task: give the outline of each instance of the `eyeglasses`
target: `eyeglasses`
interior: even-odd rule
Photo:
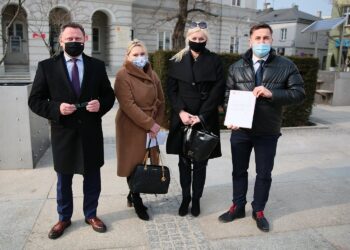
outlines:
[[[199,22],[195,22],[194,21],[190,22],[190,28],[200,27],[198,28],[202,29],[206,29],[207,27],[207,23],[203,21]]]

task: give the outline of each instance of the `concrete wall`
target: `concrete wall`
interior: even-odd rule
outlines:
[[[49,146],[49,128],[47,120],[37,116],[30,111],[27,104],[28,96],[32,86],[28,84],[26,85],[18,85],[0,86],[0,114],[2,114],[2,118],[0,124],[0,169],[14,169],[33,168],[42,155]]]
[[[334,87],[334,91],[333,95],[332,104],[334,106],[349,106],[350,104],[350,73],[348,72],[339,72],[339,78],[335,80]]]

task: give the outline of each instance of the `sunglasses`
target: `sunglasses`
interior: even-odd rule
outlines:
[[[194,21],[190,22],[190,28],[200,27],[198,28],[202,29],[206,29],[207,27],[207,23],[203,21],[199,22],[195,22]]]

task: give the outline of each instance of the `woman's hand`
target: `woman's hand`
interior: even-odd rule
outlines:
[[[200,120],[198,116],[192,116],[191,119],[191,126],[194,126],[195,124],[200,123]]]
[[[179,115],[181,120],[183,124],[188,125],[192,125],[192,119],[193,115],[191,115],[191,114],[187,112],[182,110],[183,111],[180,111]]]
[[[152,138],[156,138],[157,135],[160,129],[160,125],[159,125],[156,123],[154,123],[150,130],[150,137]]]

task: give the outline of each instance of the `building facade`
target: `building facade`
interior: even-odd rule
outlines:
[[[85,29],[88,39],[85,45],[85,53],[105,61],[109,75],[113,76],[118,68],[123,64],[127,42],[133,38],[137,38],[144,41],[150,52],[160,49],[167,50],[172,49],[171,35],[176,22],[175,17],[178,12],[178,1],[168,0],[56,0],[49,1],[37,0],[26,0],[23,4],[16,19],[8,29],[8,43],[0,38],[0,45],[3,49],[0,53],[0,59],[6,54],[4,61],[0,66],[0,80],[5,80],[22,76],[23,80],[33,79],[38,62],[47,58],[59,52],[59,34],[61,25],[70,21],[81,23]],[[208,15],[197,12],[191,12],[188,19],[196,21],[205,20],[208,24],[208,30],[210,34],[209,49],[215,52],[221,52],[242,53],[248,48],[249,30],[250,25],[256,21],[256,0],[211,0],[197,6],[213,15]],[[18,1],[14,0],[0,0],[2,34],[6,34],[6,28],[18,9]],[[193,7],[193,1],[189,0],[189,9]]]
[[[242,53],[248,48],[249,30],[252,23],[256,22],[256,0],[213,0],[204,5],[198,7],[207,11],[210,15],[199,12],[189,12],[188,21],[206,21],[208,24],[208,31],[210,36],[207,45],[209,49],[215,52],[221,52]],[[145,41],[150,51],[162,49],[172,49],[172,34],[176,21],[175,17],[179,10],[178,1],[168,1],[136,0],[133,4],[133,33],[135,38]],[[188,9],[194,8],[190,1]]]
[[[333,3],[332,14],[332,18],[342,17],[349,16],[345,23],[330,31],[329,33],[330,37],[329,41],[327,61],[327,68],[332,67],[337,67],[341,70],[349,70],[350,64],[350,54],[349,50],[350,46],[350,0],[334,0]],[[342,46],[340,46],[340,40],[342,40]],[[342,51],[340,53],[340,47]]]
[[[0,59],[6,54],[4,61],[0,67],[0,75],[11,76],[26,74],[33,80],[38,62],[47,58],[51,55],[58,52],[59,48],[59,34],[61,25],[70,21],[77,22],[83,24],[88,40],[85,45],[85,53],[104,60],[109,70],[114,72],[122,62],[124,57],[126,43],[130,40],[132,21],[132,5],[131,1],[125,0],[61,0],[52,1],[32,0],[26,0],[21,8],[18,16],[14,22],[9,28],[9,35],[8,44],[1,38],[0,45],[4,50],[0,50]],[[2,13],[1,20],[2,34],[5,34],[6,27],[14,16],[18,8],[17,1],[13,1],[1,0],[0,3]]]
[[[320,68],[324,68],[326,64],[328,40],[326,32],[312,33],[301,33],[301,31],[315,21],[321,19],[321,17],[312,15],[298,10],[298,6],[295,5],[290,8],[284,9],[274,10],[270,8],[262,11],[258,14],[257,18],[259,22],[265,22],[269,24],[273,30],[273,46],[279,54],[290,56],[294,55],[299,56],[319,57]]]

